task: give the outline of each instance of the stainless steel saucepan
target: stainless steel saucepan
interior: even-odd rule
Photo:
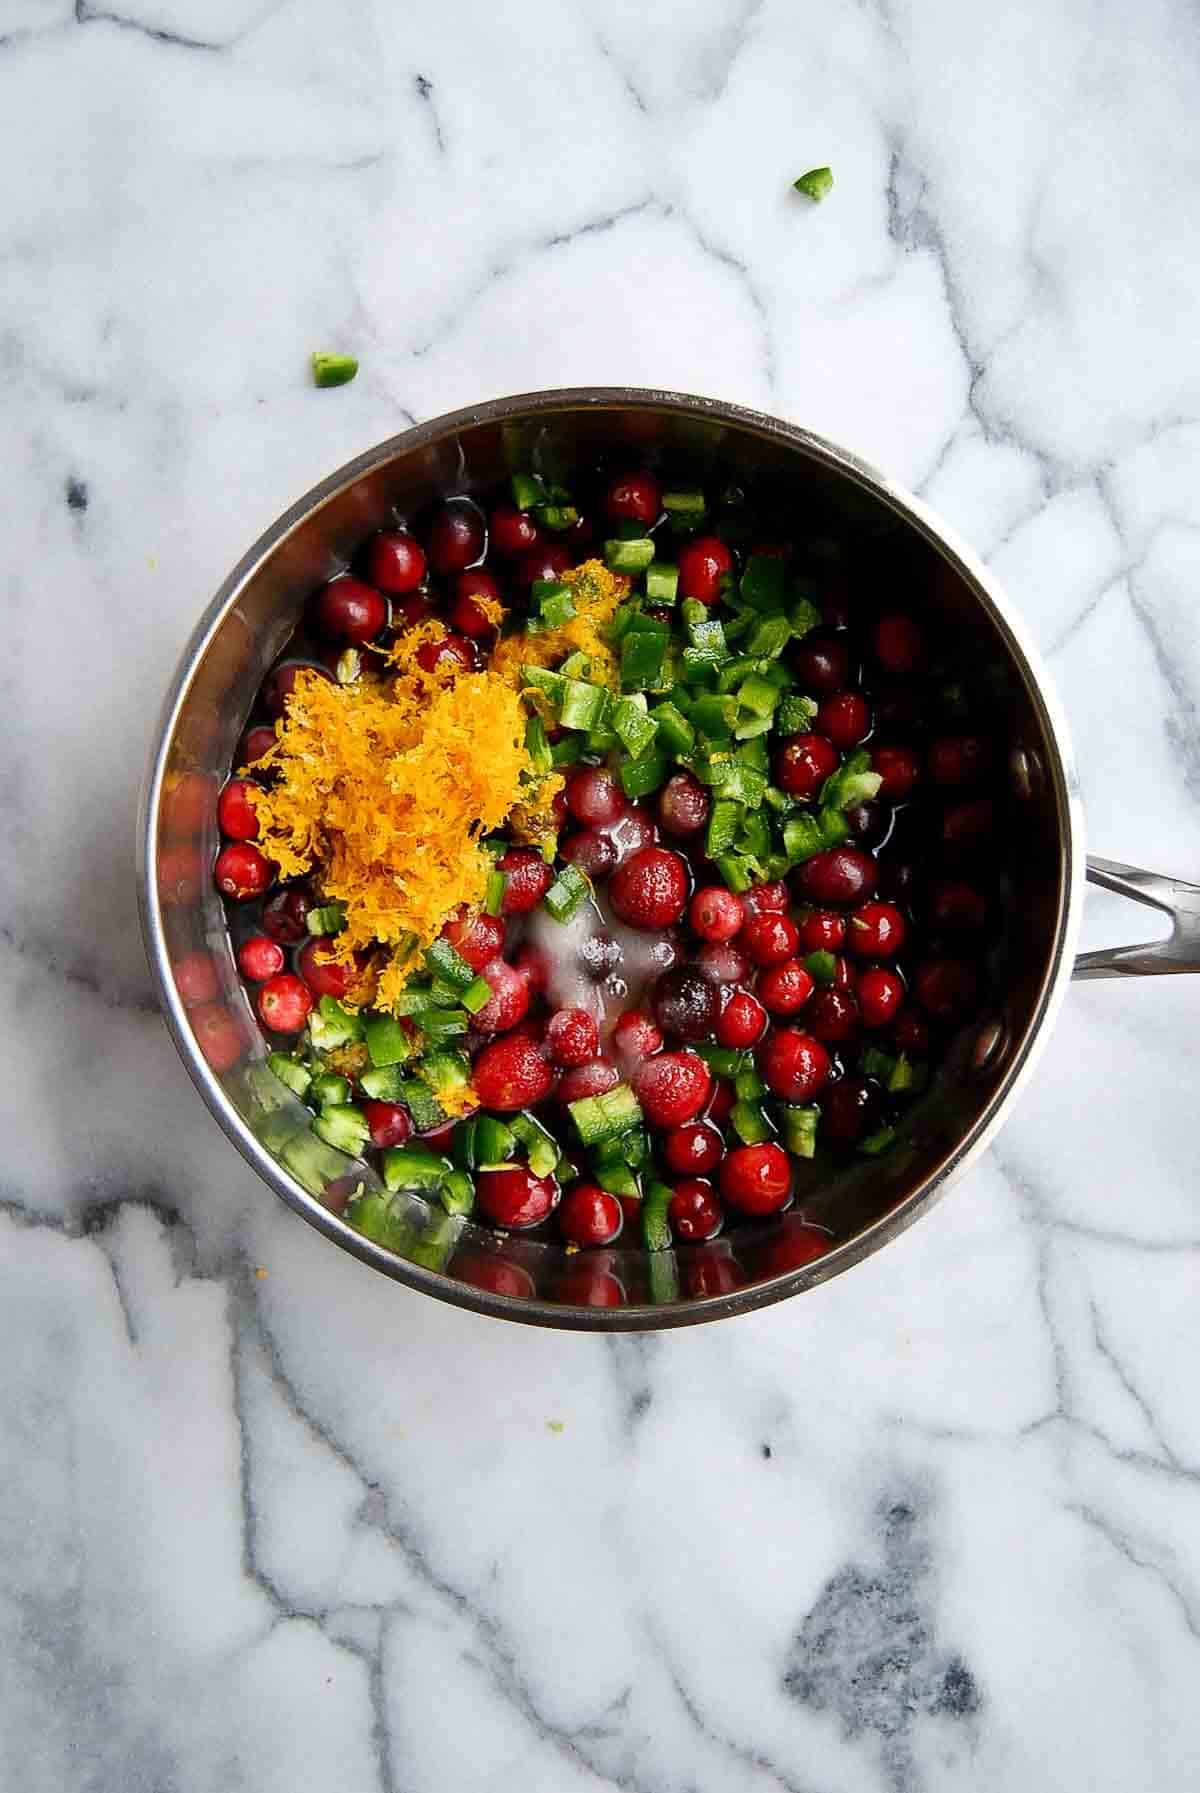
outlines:
[[[139,895],[147,950],[169,1029],[192,1078],[224,1131],[277,1195],[331,1240],[377,1270],[429,1295],[506,1319],[588,1330],[650,1329],[718,1319],[796,1295],[856,1264],[915,1220],[985,1148],[1030,1074],[1071,979],[1172,973],[1200,968],[1200,887],[1084,855],[1082,815],[1065,719],[1046,670],[1023,623],[984,566],[925,505],[850,453],[788,423],[728,404],[666,392],[584,387],[502,399],[424,423],[360,456],[316,487],[271,526],[222,584],[188,644],[166,702],[145,785],[139,831]],[[580,1305],[570,1261],[557,1245],[497,1234],[404,1197],[392,1252],[362,1237],[340,1217],[350,1187],[375,1183],[371,1171],[315,1144],[308,1112],[273,1079],[237,971],[210,868],[216,848],[214,800],[263,677],[285,644],[312,589],[344,566],[366,533],[443,495],[491,486],[519,464],[568,473],[615,454],[663,461],[680,477],[765,484],[792,493],[802,514],[872,540],[873,564],[886,568],[897,594],[916,593],[960,654],[987,673],[1007,739],[1008,927],[996,1006],[962,1033],[889,1154],[838,1174],[805,1197],[805,1216],[830,1228],[837,1243],[824,1256],[803,1264],[794,1218],[785,1215],[744,1235],[662,1254],[618,1247],[603,1257],[622,1306]],[[1166,941],[1074,956],[1085,878],[1171,916],[1174,931]],[[195,966],[216,971],[216,988],[196,993]]]

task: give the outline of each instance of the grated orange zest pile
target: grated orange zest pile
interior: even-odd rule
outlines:
[[[560,582],[570,587],[577,614],[560,627],[535,634],[517,633],[500,642],[493,653],[490,669],[510,682],[520,684],[521,668],[529,664],[553,669],[572,652],[581,651],[592,660],[591,679],[615,691],[619,689],[619,664],[604,634],[619,604],[627,597],[631,584],[629,578],[606,567],[602,561],[592,559],[560,575]]]

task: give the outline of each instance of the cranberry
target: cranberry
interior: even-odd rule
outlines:
[[[235,763],[244,766],[252,766],[258,763],[275,744],[276,738],[274,729],[264,725],[258,725],[248,730],[240,742]]]
[[[218,998],[220,986],[215,965],[208,952],[194,951],[183,956],[175,962],[172,969],[177,991],[184,1006],[188,1008],[213,1002]],[[282,969],[283,958],[281,954],[277,969]]]
[[[871,730],[871,712],[864,698],[855,691],[838,691],[824,698],[819,707],[816,720],[818,728],[840,750],[849,751],[858,745]]]
[[[787,1155],[777,1144],[767,1143],[737,1147],[727,1155],[721,1167],[720,1184],[722,1196],[729,1205],[745,1215],[764,1216],[773,1213],[786,1206],[790,1195],[791,1175]]]
[[[523,553],[517,561],[514,571],[515,582],[520,589],[527,590],[536,582],[558,580],[571,566],[570,551],[559,543],[540,543]]]
[[[888,1025],[896,1015],[904,1000],[904,985],[898,974],[889,968],[876,966],[864,969],[858,979],[856,992],[863,1026],[873,1029]]]
[[[605,1058],[597,1057],[587,1063],[568,1069],[560,1079],[556,1094],[559,1101],[564,1106],[580,1099],[606,1093],[622,1080],[615,1064]]]
[[[802,1103],[810,1101],[830,1075],[830,1059],[819,1039],[796,1028],[784,1027],[773,1032],[762,1049],[760,1060],[762,1075],[771,1091],[785,1101]]]
[[[807,1002],[813,991],[813,979],[803,965],[793,958],[766,970],[758,981],[757,994],[761,1003],[772,1015],[789,1015],[798,1011]]]
[[[548,964],[544,953],[538,948],[529,943],[525,943],[517,951],[512,959],[513,968],[524,978],[532,996],[538,995],[545,991],[548,980]]]
[[[742,900],[747,918],[771,914],[783,914],[788,908],[788,893],[786,885],[780,881],[753,884],[743,895]]]
[[[797,950],[799,939],[797,927],[786,915],[769,913],[750,917],[739,935],[738,944],[755,965],[764,966],[779,964],[792,957]]]
[[[585,1260],[574,1264],[557,1278],[554,1290],[556,1300],[563,1304],[588,1307],[620,1307],[626,1302],[626,1290],[618,1277],[600,1263]]]
[[[497,625],[490,619],[477,600],[483,599],[493,604],[499,604],[501,600],[500,588],[494,576],[484,568],[474,568],[460,574],[456,582],[454,601],[447,616],[451,626],[461,634],[476,639],[484,639],[494,634]]]
[[[719,1016],[716,1026],[717,1041],[721,1046],[734,1049],[750,1048],[759,1042],[767,1026],[767,1012],[762,1003],[749,991],[735,990]]]
[[[449,633],[439,639],[424,641],[417,650],[416,661],[423,671],[431,673],[438,669],[471,672],[477,670],[479,663],[478,650],[470,639],[459,634]]]
[[[499,1169],[485,1170],[478,1173],[476,1181],[476,1199],[480,1211],[496,1225],[508,1229],[522,1229],[534,1226],[546,1219],[559,1199],[559,1187],[553,1176],[535,1177],[526,1167],[506,1166]]]
[[[858,906],[850,915],[847,939],[850,952],[861,958],[881,959],[894,957],[902,946],[906,931],[904,919],[899,909],[887,902],[871,901]]]
[[[545,1059],[533,1043],[517,1035],[487,1044],[474,1062],[472,1081],[481,1104],[487,1108],[502,1112],[510,1112],[534,1105],[546,1098],[553,1084],[553,1075]]]
[[[528,1270],[505,1259],[482,1252],[469,1252],[455,1259],[452,1266],[453,1273],[458,1279],[486,1292],[512,1298],[530,1299],[536,1295],[536,1284]]]
[[[995,808],[992,800],[984,798],[965,801],[947,809],[943,818],[941,834],[943,842],[947,847],[967,852],[980,847],[993,832],[995,817]]]
[[[873,631],[872,644],[876,658],[887,671],[899,675],[910,673],[918,666],[923,656],[923,644],[920,631],[912,617],[901,613],[891,613],[880,618]]]
[[[419,591],[402,598],[392,600],[391,615],[392,628],[398,633],[403,633],[413,628],[428,618],[433,612],[433,605],[427,592]]]
[[[801,950],[806,953],[820,951],[840,952],[846,942],[846,918],[837,912],[825,909],[808,910],[799,920],[798,925]]]
[[[284,968],[285,956],[281,946],[264,934],[258,934],[247,939],[238,950],[237,959],[239,970],[247,980],[257,983],[263,982],[279,974]]]
[[[252,841],[258,836],[259,824],[253,801],[259,787],[247,779],[233,778],[225,785],[218,800],[217,813],[220,830],[227,839],[238,841]]]
[[[881,844],[889,832],[893,819],[890,807],[876,800],[866,800],[851,807],[843,813],[853,839],[864,848],[874,847]]]
[[[299,977],[289,973],[283,973],[273,978],[260,988],[257,999],[258,1012],[264,1025],[272,1031],[280,1033],[297,1033],[303,1028],[313,1007],[313,997],[308,987]]]
[[[359,966],[352,962],[344,963],[335,958],[332,950],[324,939],[314,938],[307,943],[300,953],[297,968],[305,983],[316,997],[329,996],[341,1001],[361,972]]]
[[[675,1236],[684,1241],[707,1241],[719,1232],[723,1218],[720,1203],[711,1184],[699,1178],[686,1178],[674,1183],[672,1196],[668,1206],[668,1217]]]
[[[668,1168],[679,1174],[702,1176],[716,1167],[724,1155],[724,1142],[719,1128],[706,1121],[694,1121],[678,1127],[668,1133],[663,1142],[663,1154]]]
[[[684,836],[698,832],[707,823],[710,807],[709,793],[690,772],[683,771],[671,776],[658,795],[658,810],[660,825],[668,833],[675,836]]]
[[[244,1043],[235,1018],[220,1003],[194,1008],[189,1014],[190,1024],[200,1049],[211,1069],[219,1075],[233,1068],[243,1056]]]
[[[909,1009],[901,1012],[893,1024],[892,1037],[898,1050],[921,1058],[928,1052],[930,1044],[930,1032],[928,1024],[916,1011]]]
[[[554,880],[553,872],[539,852],[526,848],[511,848],[498,860],[498,866],[507,876],[502,902],[503,915],[524,914],[536,908]]]
[[[733,570],[733,556],[727,545],[716,536],[698,536],[685,543],[678,555],[678,595],[681,600],[692,598],[709,605],[716,604],[721,594],[721,579]]]
[[[280,666],[265,680],[260,696],[264,708],[273,721],[284,718],[289,701],[295,690],[300,675],[312,675],[334,684],[333,676],[324,666],[312,661],[289,661]]]
[[[594,1016],[584,1009],[573,1008],[558,1010],[549,1020],[546,1032],[546,1046],[552,1061],[562,1067],[580,1066],[596,1057],[599,1049],[598,1027]]]
[[[344,573],[331,581],[318,593],[313,606],[313,622],[318,633],[326,639],[358,645],[373,641],[382,631],[388,620],[388,604],[382,594],[372,586]]]
[[[694,893],[689,906],[688,917],[692,929],[705,941],[720,942],[732,939],[741,929],[745,921],[745,909],[740,897],[724,886],[707,886]]]
[[[506,930],[503,919],[484,913],[474,914],[463,904],[444,924],[441,931],[443,937],[451,944],[472,970],[478,973],[503,951]]]
[[[635,1063],[661,1050],[664,1036],[651,1016],[639,1010],[627,1010],[617,1019],[612,1036],[613,1046],[624,1062]]]
[[[935,885],[930,893],[929,904],[930,919],[936,927],[953,932],[974,932],[984,927],[987,917],[987,900],[975,885],[961,880],[948,880]]]
[[[365,564],[368,579],[378,590],[393,596],[402,596],[415,591],[426,575],[426,555],[416,539],[404,529],[380,531],[368,545]]]
[[[838,767],[840,757],[831,742],[821,734],[805,733],[790,737],[776,755],[773,764],[774,783],[789,795],[803,799],[814,798],[824,783]]]
[[[408,1111],[400,1103],[370,1100],[364,1104],[363,1113],[367,1124],[372,1145],[378,1149],[383,1150],[404,1145],[411,1135],[412,1125]]]
[[[714,1082],[714,1087],[706,1111],[706,1119],[718,1128],[723,1127],[727,1122],[737,1099],[735,1084],[727,1079]]]
[[[834,989],[851,990],[854,986],[855,980],[848,958],[843,955],[837,955],[834,960],[833,971],[830,981]]]
[[[680,964],[663,973],[654,984],[652,999],[655,1018],[660,1028],[688,1042],[700,1041],[711,1033],[718,1017],[719,1003],[716,987],[692,964]]]
[[[850,656],[846,644],[834,634],[819,630],[804,638],[795,651],[792,664],[798,681],[806,691],[831,692],[843,688],[848,684],[851,671]]]
[[[696,955],[695,963],[704,976],[718,986],[742,983],[750,976],[750,964],[748,959],[734,942],[715,942],[704,945]]]
[[[630,805],[605,831],[616,850],[618,866],[622,864],[634,855],[655,844],[657,837],[655,828],[648,815],[635,805]]]
[[[991,770],[992,754],[990,743],[979,736],[955,736],[936,739],[929,746],[927,761],[930,776],[938,785],[960,787],[978,783]]]
[[[659,484],[649,473],[635,472],[617,478],[609,487],[604,500],[604,508],[608,516],[614,520],[635,522],[648,526],[656,522],[661,512],[661,498]]]
[[[875,860],[856,847],[844,845],[825,849],[803,863],[798,869],[797,880],[804,896],[814,902],[823,905],[851,906],[869,898],[873,893],[877,882],[878,872]]]
[[[510,558],[534,548],[539,541],[539,531],[535,518],[528,512],[519,510],[507,502],[496,507],[490,515],[490,544],[497,554]]]
[[[815,992],[807,1007],[805,1015],[806,1024],[816,1038],[828,1044],[840,1044],[852,1039],[857,1032],[860,1022],[860,1013],[856,997],[845,989],[829,987]]]
[[[262,895],[269,888],[274,876],[272,865],[255,846],[244,842],[236,842],[222,849],[215,862],[213,873],[216,886],[226,898],[236,901],[246,901]]]
[[[610,838],[594,830],[589,829],[580,831],[566,838],[561,844],[559,850],[561,858],[568,863],[575,865],[591,879],[602,880],[612,872],[617,862],[617,849]]]
[[[663,1053],[644,1060],[632,1074],[632,1085],[647,1119],[653,1126],[676,1127],[692,1119],[701,1112],[710,1093],[711,1075],[703,1060],[690,1050]]]
[[[593,1184],[577,1183],[566,1195],[558,1211],[557,1220],[560,1230],[567,1241],[580,1247],[601,1247],[612,1243],[621,1231],[624,1214],[617,1197]]]
[[[276,892],[265,905],[262,917],[263,930],[273,940],[284,946],[295,945],[308,937],[306,918],[314,903],[310,892],[304,885],[294,885]]]
[[[467,499],[451,499],[436,513],[430,526],[428,552],[430,564],[435,572],[443,575],[461,571],[480,559],[484,550],[485,529],[479,510]]]
[[[966,962],[954,959],[931,959],[920,965],[913,975],[913,987],[918,1004],[937,1021],[951,1022],[961,1018],[973,1005],[977,997],[978,982],[974,969]]]
[[[496,957],[485,966],[481,974],[492,990],[492,997],[473,1017],[475,1028],[484,1033],[502,1033],[517,1025],[527,1013],[530,1001],[530,992],[526,980],[502,958]]]
[[[878,1087],[859,1077],[842,1077],[830,1083],[822,1095],[820,1104],[821,1114],[820,1129],[823,1138],[836,1145],[849,1145],[854,1143],[867,1131],[877,1125],[881,1103]]]
[[[568,774],[565,792],[567,807],[576,820],[590,828],[614,823],[626,809],[626,800],[620,784],[614,774],[601,768],[579,767]]]
[[[644,930],[662,928],[672,925],[680,919],[687,901],[688,883],[685,861],[676,853],[664,848],[649,847],[636,852],[618,868],[609,885],[610,902],[618,918],[633,927]]]
[[[898,803],[905,801],[910,795],[919,778],[920,770],[918,758],[912,749],[902,746],[875,746],[871,751],[872,768],[882,779],[880,795],[889,802]]]
[[[576,963],[597,983],[602,981],[615,971],[621,960],[620,948],[611,934],[606,930],[597,930],[586,937],[579,945],[576,955]]]

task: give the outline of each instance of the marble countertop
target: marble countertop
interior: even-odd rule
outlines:
[[[1183,0],[1148,0],[1132,13],[1070,0],[1016,0],[987,14],[946,1],[532,0],[516,8],[355,0],[5,0],[0,9],[0,352],[5,513],[4,1082],[10,1144],[0,1214],[0,1784],[30,1793],[455,1793],[519,1786],[527,1793],[938,1793],[938,1789],[1190,1790],[1200,1776],[1200,1450],[1195,988],[1185,979],[1075,989],[1033,1086],[992,1152],[942,1207],[883,1253],[801,1301],[714,1328],[607,1340],[505,1327],[409,1294],[338,1254],[274,1201],[215,1130],[157,1020],[135,918],[131,837],[137,785],[161,694],[189,628],[227,567],[285,504],[345,458],[414,420],[497,393],[578,382],[665,385],[752,403],[842,440],[926,495],[991,561],[1042,642],[1072,719],[1094,849],[1185,875],[1200,866],[1200,369],[1199,46]],[[363,370],[348,389],[314,392],[305,359],[315,346],[354,348]],[[1137,935],[1143,920],[1113,904],[1090,912],[1090,941]],[[837,185],[819,208],[790,191],[795,173],[829,161]]]

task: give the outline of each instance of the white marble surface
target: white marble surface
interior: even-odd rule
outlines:
[[[1194,1788],[1200,1775],[1200,1411],[1194,987],[1187,981],[1075,990],[1036,1083],[984,1166],[897,1245],[803,1301],[713,1329],[611,1341],[506,1328],[407,1294],[339,1255],[272,1201],[209,1122],[155,1016],[134,915],[131,832],[136,787],[160,693],[192,622],[225,569],[279,509],[326,470],[412,419],[501,392],[580,381],[664,384],[760,404],[844,440],[917,487],[978,544],[1027,613],[1071,711],[1095,848],[1185,874],[1200,869],[1200,369],[1199,40],[1184,1],[1014,0],[997,8],[886,0],[529,0],[517,7],[421,0],[0,0],[0,454],[5,490],[3,971],[6,1152],[0,1221],[0,1785],[27,1793],[432,1793],[620,1787],[635,1793],[903,1793]],[[305,355],[326,344],[358,349],[364,370],[343,392],[312,391]],[[838,184],[820,209],[790,193],[793,174],[829,160]]]

